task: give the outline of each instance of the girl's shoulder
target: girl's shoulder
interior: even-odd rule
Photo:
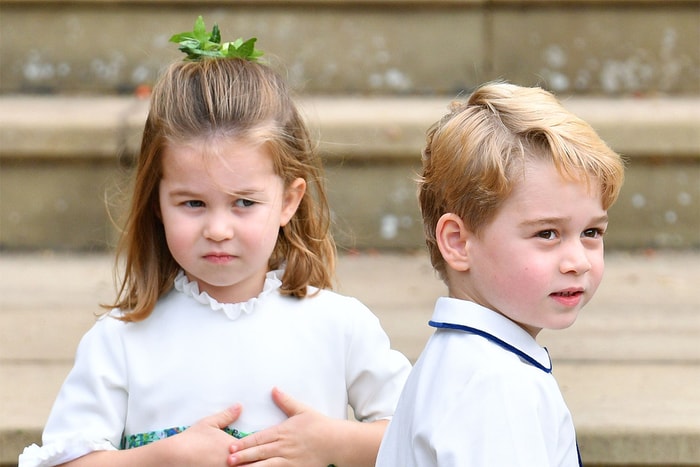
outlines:
[[[293,313],[308,318],[334,322],[347,326],[356,327],[378,326],[379,321],[375,314],[361,301],[357,298],[328,289],[318,289],[310,287],[306,297],[300,298],[277,295],[283,300],[287,310]]]
[[[299,306],[305,306],[322,307],[332,306],[339,311],[365,312],[369,312],[369,308],[362,302],[358,298],[340,293],[330,289],[320,289],[310,286],[308,290],[307,296],[298,300]]]

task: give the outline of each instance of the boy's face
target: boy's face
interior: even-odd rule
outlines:
[[[470,236],[467,245],[469,268],[462,284],[463,291],[475,302],[499,312],[520,325],[534,337],[542,328],[561,329],[570,326],[576,319],[579,311],[592,297],[601,281],[604,268],[603,251],[603,234],[607,227],[607,213],[602,207],[600,191],[594,182],[589,190],[585,182],[569,181],[562,178],[550,162],[529,163],[522,181],[518,183],[493,220],[483,228],[479,236]]]

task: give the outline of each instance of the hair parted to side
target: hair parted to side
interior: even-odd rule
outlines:
[[[492,218],[511,192],[528,160],[549,160],[563,177],[572,180],[580,180],[592,187],[600,187],[603,208],[607,210],[617,198],[624,179],[624,163],[619,155],[609,148],[589,124],[565,109],[551,93],[539,88],[524,87],[502,82],[491,82],[480,87],[471,94],[466,102],[453,102],[450,107],[450,112],[429,128],[422,156],[423,171],[418,181],[418,197],[424,224],[425,236],[432,264],[442,279],[445,279],[445,264],[436,243],[436,225],[442,214],[453,213],[462,218],[466,226],[477,235]]]
[[[199,61],[184,61],[171,64],[154,87],[137,164],[131,206],[117,250],[117,258],[123,260],[120,272],[120,285],[115,303],[104,308],[116,307],[124,311],[124,321],[141,321],[150,314],[159,298],[172,287],[174,279],[180,268],[169,252],[163,226],[158,216],[159,202],[158,188],[163,173],[162,156],[165,144],[178,144],[210,137],[232,137],[251,142],[261,141],[272,156],[275,173],[282,178],[286,187],[296,178],[303,178],[307,184],[307,190],[295,214],[287,225],[280,229],[276,246],[269,261],[269,269],[276,269],[286,263],[281,290],[283,294],[304,298],[309,285],[321,288],[332,287],[337,249],[330,233],[330,212],[324,186],[322,166],[306,125],[293,101],[284,79],[268,65],[239,58],[219,58]]]

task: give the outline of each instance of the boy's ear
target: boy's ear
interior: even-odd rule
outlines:
[[[291,219],[295,213],[306,191],[306,181],[302,178],[297,178],[286,188],[283,199],[283,203],[281,217],[281,226],[285,226]]]
[[[448,213],[441,216],[436,226],[436,239],[438,247],[445,261],[450,268],[456,271],[465,272],[469,269],[468,241],[471,234],[460,217],[453,213]]]

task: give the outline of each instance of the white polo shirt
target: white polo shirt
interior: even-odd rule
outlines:
[[[438,329],[430,339],[410,375],[380,448],[376,467],[483,466],[507,466],[512,467],[579,466],[575,432],[571,416],[551,371],[551,361],[547,352],[522,328],[502,315],[469,301],[440,297],[437,302],[430,324]]]

